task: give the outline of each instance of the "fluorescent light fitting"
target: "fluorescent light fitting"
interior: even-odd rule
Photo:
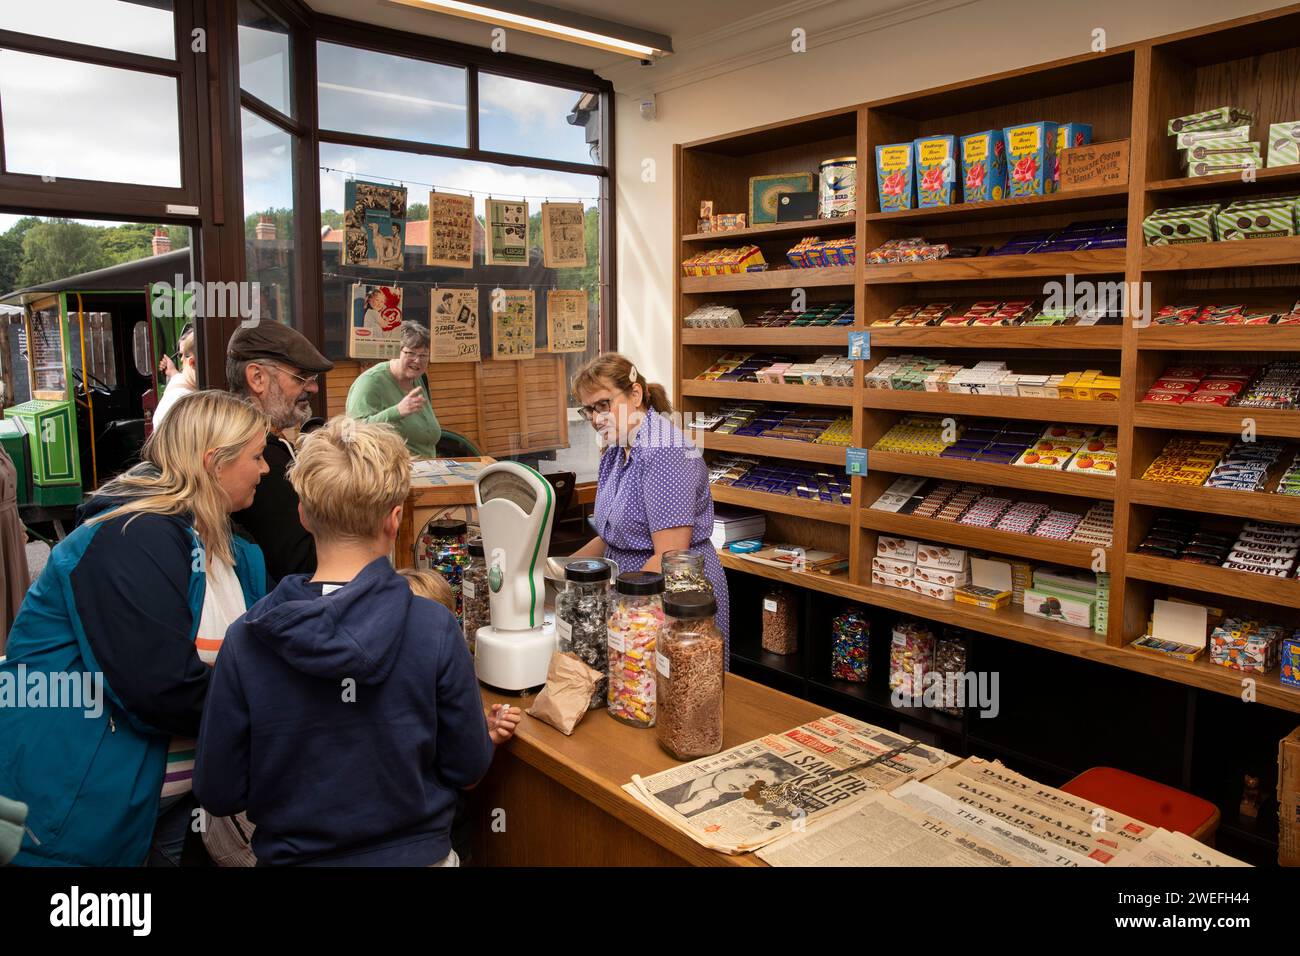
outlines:
[[[458,0],[392,0],[399,4],[510,28],[642,59],[665,55],[672,52],[671,41],[669,37],[523,0],[513,0],[490,6]]]

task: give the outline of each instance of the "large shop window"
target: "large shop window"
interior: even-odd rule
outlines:
[[[317,51],[319,128],[386,138],[462,147],[467,146],[467,98],[465,69],[319,41]]]
[[[535,292],[536,350],[543,353],[548,343],[547,292],[554,289],[584,291],[587,297],[587,351],[564,353],[568,373],[601,349],[601,321],[599,177],[322,143],[320,185],[324,278],[323,320],[326,356],[345,359],[354,287],[362,284],[397,285],[403,292],[404,317],[429,322],[431,308],[448,289],[472,289],[478,306],[480,353],[484,360],[492,358],[491,295],[495,288]],[[342,264],[345,200],[349,180],[405,187],[407,202],[401,270],[372,268],[356,263]],[[468,269],[428,265],[429,195],[434,190],[473,198],[472,266]],[[542,251],[541,204],[548,198],[556,202],[581,203],[583,210],[583,242],[587,263],[585,267],[545,268]],[[526,266],[486,264],[485,253],[489,239],[485,224],[485,204],[490,197],[528,204]]]
[[[602,163],[600,132],[599,95],[484,72],[479,74],[479,102],[480,146],[487,150],[580,163]]]
[[[0,7],[0,29],[127,52],[169,59],[175,58],[172,0],[151,0],[147,4],[134,0],[40,0],[34,3],[23,0],[6,0]]]
[[[57,179],[78,179],[172,187],[181,186],[181,168],[177,81],[172,77],[5,49],[0,52],[0,102],[2,111],[6,171]]]
[[[238,28],[239,72],[241,90],[283,114],[294,116],[291,77],[290,37],[288,28],[250,0],[240,0],[238,8],[239,24]]]
[[[246,108],[241,111],[245,223],[246,277],[248,282],[257,283],[260,300],[259,318],[298,326],[298,305],[295,293],[295,255],[294,168],[298,139]]]

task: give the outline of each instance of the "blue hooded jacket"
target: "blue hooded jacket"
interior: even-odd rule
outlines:
[[[261,865],[305,864],[347,866],[427,866],[446,858],[457,790],[476,784],[488,770],[493,752],[472,659],[455,617],[441,605],[416,596],[384,557],[369,563],[353,580],[325,595],[303,575],[290,575],[230,627],[216,665],[198,741],[194,788],[201,804],[213,815],[228,816],[244,810],[257,828],[251,845]]]
[[[138,514],[80,526],[54,548],[43,571],[26,596],[10,634],[6,661],[0,665],[0,792],[29,804],[28,832],[15,865],[137,866],[145,862],[156,821],[170,737],[196,735],[211,673],[194,646],[205,593],[202,548],[189,516]],[[102,706],[97,714],[85,706],[20,706],[5,697],[15,691],[30,705],[33,687],[69,675],[80,685],[85,674],[103,683]],[[236,573],[249,605],[266,594],[266,572],[259,548],[232,537]],[[120,500],[96,496],[81,511],[83,520],[119,506]]]

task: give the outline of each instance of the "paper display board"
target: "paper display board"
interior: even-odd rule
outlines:
[[[581,268],[587,265],[585,237],[585,215],[582,203],[543,203],[541,209],[544,264],[546,268]]]
[[[426,265],[468,269],[473,267],[473,248],[474,206],[472,197],[431,191],[428,198],[428,230],[429,234]]]
[[[1062,150],[1060,158],[1060,188],[1062,192],[1098,187],[1125,185],[1129,178],[1129,140],[1090,144]]]
[[[536,334],[535,293],[531,290],[494,290],[492,294],[492,324],[493,358],[500,360],[525,360],[534,358]]]
[[[431,362],[469,361],[477,361],[481,359],[478,311],[478,293],[475,288],[463,289],[435,289],[431,291],[430,313],[432,317]]]
[[[522,202],[488,199],[485,205],[488,240],[488,247],[486,251],[486,265],[504,265],[524,267],[528,265],[528,242],[529,220],[528,203]]]
[[[352,288],[348,346],[349,357],[364,359],[390,359],[396,357],[400,350],[401,327],[403,322],[403,290],[395,286],[364,283],[355,283]]]
[[[550,290],[546,298],[548,337],[548,351],[553,353],[574,352],[585,352],[587,347],[588,294],[584,291],[568,290]]]
[[[342,264],[354,264],[387,269],[399,270],[403,268],[404,230],[406,217],[407,189],[401,187],[355,180],[345,182],[344,238],[341,259]]]

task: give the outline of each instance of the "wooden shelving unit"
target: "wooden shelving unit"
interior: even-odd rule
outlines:
[[[793,574],[723,555],[727,568],[1231,696],[1241,695],[1241,674],[1200,661],[1192,665],[1131,649],[1145,627],[1153,599],[1181,589],[1215,597],[1226,607],[1300,609],[1300,582],[1163,561],[1134,553],[1155,512],[1162,510],[1300,524],[1300,499],[1142,481],[1141,474],[1171,436],[1193,432],[1238,436],[1249,418],[1258,435],[1300,440],[1300,411],[1146,405],[1139,399],[1166,365],[1191,361],[1265,362],[1300,355],[1300,327],[1165,327],[1144,323],[1134,303],[1127,325],[943,329],[872,326],[903,303],[1046,296],[1045,284],[1069,276],[1150,291],[1151,311],[1172,303],[1244,301],[1279,310],[1300,298],[1300,237],[1146,248],[1140,223],[1154,208],[1300,190],[1300,166],[1259,170],[1254,183],[1232,176],[1185,179],[1165,127],[1169,118],[1229,103],[1252,109],[1256,139],[1275,123],[1300,117],[1300,5],[1002,74],[678,145],[674,156],[677,261],[725,238],[757,242],[771,263],[803,235],[856,237],[856,266],[675,280],[675,399],[688,411],[711,409],[727,398],[852,408],[854,446],[870,449],[902,414],[913,412],[1105,426],[1119,431],[1119,468],[1114,478],[870,451],[868,475],[853,478],[851,506],[717,487],[714,498],[767,512],[770,538],[849,553],[849,573],[836,577]],[[900,474],[983,484],[1081,511],[1096,499],[1115,502],[1115,544],[1103,554],[1112,581],[1106,634],[1043,622],[1015,608],[991,612],[870,584],[871,562],[878,534],[902,535],[1076,568],[1093,568],[1094,548],[872,510],[871,505]],[[1041,119],[1091,123],[1094,142],[1130,140],[1130,175],[1128,184],[1038,197],[882,213],[877,205],[875,147],[936,133],[962,134]],[[847,329],[681,329],[681,317],[706,302],[725,302],[745,312],[787,303],[796,288],[813,304],[853,299],[857,330],[869,330],[871,348],[851,390],[700,382],[693,378],[730,348],[814,355],[847,347]],[[968,364],[986,358],[1067,368],[1118,368],[1124,384],[1120,402],[1108,403],[866,389],[862,374],[886,357],[906,352],[952,357]],[[815,169],[822,159],[858,156],[858,215],[850,221],[793,223],[719,236],[693,235],[699,200],[712,198],[719,209],[745,209],[749,176]],[[1127,249],[951,259],[897,265],[868,265],[864,254],[888,239],[922,235],[934,241],[991,244],[1017,233],[1106,217],[1127,220]],[[712,447],[842,468],[843,452],[731,438]],[[1280,686],[1275,671],[1257,680],[1259,703],[1300,713],[1300,691]]]
[[[704,433],[702,447],[707,451],[716,451],[779,458],[802,462],[822,463],[844,468],[846,453],[845,447],[777,439],[709,433]]]

